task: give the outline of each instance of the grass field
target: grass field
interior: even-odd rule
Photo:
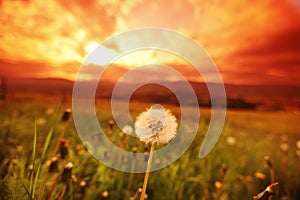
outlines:
[[[219,141],[211,153],[203,159],[199,159],[198,153],[210,119],[210,110],[201,108],[201,117],[199,131],[192,145],[181,158],[167,167],[151,173],[147,190],[148,199],[180,199],[196,200],[215,199],[251,199],[266,188],[271,182],[273,172],[278,185],[273,200],[286,199],[296,200],[300,198],[300,114],[287,112],[228,111],[225,125]],[[65,109],[71,106],[68,102],[63,103],[60,108],[58,101],[52,101],[42,98],[38,101],[27,99],[0,102],[0,173],[1,177],[0,188],[0,199],[139,199],[140,189],[143,183],[144,174],[120,172],[107,167],[92,157],[87,151],[77,135],[72,119],[68,122],[62,122],[61,117]],[[108,101],[98,101],[97,106],[97,113],[101,113],[98,121],[116,145],[125,144],[125,149],[131,150],[135,148],[142,152],[147,148],[138,140],[122,134],[120,128],[116,127],[110,130],[108,122],[112,117],[107,107]],[[130,105],[130,110],[133,118],[140,112],[144,111],[146,104],[135,102]],[[178,118],[180,115],[179,107],[167,106]],[[265,156],[269,156],[272,167],[265,161]],[[159,163],[160,159],[155,159],[152,164]],[[125,157],[123,163],[127,162]]]

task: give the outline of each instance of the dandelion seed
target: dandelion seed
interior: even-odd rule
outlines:
[[[109,194],[107,190],[103,192],[102,195],[103,198],[108,198]]]
[[[300,156],[300,150],[298,148],[296,151],[296,154],[299,158]]]
[[[299,139],[296,143],[297,148],[300,149],[300,141]]]
[[[54,113],[54,109],[52,108],[47,108],[45,112],[46,115],[50,115]]]
[[[288,137],[285,133],[284,135],[280,135],[282,136],[280,137],[282,142],[287,142],[288,138]]]
[[[232,136],[228,136],[230,137],[227,137],[226,141],[228,145],[233,146],[236,144],[236,138]]]
[[[72,180],[75,184],[77,181],[77,177],[73,174],[71,177]]]
[[[125,136],[124,132],[120,132],[119,134],[120,138],[123,138]]]
[[[122,128],[122,132],[124,132],[124,133],[129,135],[133,133],[133,127],[128,125],[126,125]]]
[[[62,139],[60,142],[60,146],[59,149],[61,158],[64,159],[68,156],[69,152],[68,151],[68,146],[67,141],[66,139]]]
[[[287,143],[282,143],[280,146],[280,151],[281,149],[282,153],[288,153],[288,151],[289,147]]]
[[[220,170],[222,177],[224,177],[227,171],[228,167],[226,164],[222,164]]]
[[[86,182],[85,181],[81,181],[80,183],[80,187],[85,187],[86,186]]]
[[[62,121],[64,122],[69,121],[71,113],[71,108],[70,110],[69,108],[65,110],[62,117]]]
[[[271,179],[271,183],[275,183],[275,177],[273,167],[273,165],[271,161],[269,156],[264,156],[265,163],[268,168],[270,172]]]
[[[37,124],[40,126],[44,126],[46,123],[46,119],[41,117],[37,119]]]
[[[216,189],[221,189],[223,185],[220,181],[216,181],[214,184]]]
[[[237,177],[238,182],[239,181],[243,181],[245,177],[241,174],[238,174]]]
[[[264,156],[265,163],[266,165],[269,169],[273,169],[273,165],[271,161],[269,156]]]
[[[108,122],[110,130],[113,130],[114,122],[115,124],[114,120],[110,119]]]
[[[85,194],[86,190],[86,185],[87,187],[86,181],[81,181],[79,185],[80,187],[80,192],[81,194]]]
[[[170,110],[166,110],[166,109],[160,107],[158,108],[152,106],[152,107],[138,116],[135,124],[136,134],[140,139],[142,141],[148,143],[154,143],[157,145],[162,144],[166,144],[172,140],[176,135],[177,129],[177,124],[175,116],[171,114]]]
[[[247,183],[251,183],[253,178],[251,176],[247,176],[246,175],[245,180]]]
[[[66,164],[64,168],[64,170],[62,174],[62,178],[61,176],[63,182],[66,183],[72,179],[72,173],[73,163],[70,162]]]
[[[23,146],[22,145],[18,145],[16,148],[16,149],[18,153],[22,153],[23,151]]]
[[[49,166],[49,172],[57,172],[58,170],[58,159],[56,156],[52,158]]]
[[[32,164],[28,166],[28,170],[31,171],[33,170],[33,165]]]
[[[258,179],[261,180],[265,180],[266,176],[266,175],[260,172],[255,172],[254,176]]]

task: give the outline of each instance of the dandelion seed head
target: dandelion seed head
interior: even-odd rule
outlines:
[[[137,117],[135,125],[135,130],[136,134],[140,139],[142,141],[148,143],[156,143],[157,145],[162,144],[166,144],[176,136],[178,123],[177,125],[175,116],[170,112],[170,110],[162,108],[163,107],[156,107],[152,106],[151,108],[144,112],[143,112]]]

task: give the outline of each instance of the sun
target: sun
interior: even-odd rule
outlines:
[[[106,47],[106,46],[99,44],[95,42],[90,42],[85,48],[86,52],[87,50],[88,55],[86,56],[85,63],[95,64],[98,65],[103,66],[112,62],[114,58],[118,57],[119,54],[115,51],[112,49]]]
[[[90,54],[91,53],[99,46],[99,44],[95,42],[90,42],[87,46],[86,44],[85,51]]]

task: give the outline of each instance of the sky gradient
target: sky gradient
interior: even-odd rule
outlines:
[[[16,1],[0,0],[0,76],[13,77],[42,77],[63,78],[74,80],[77,72],[88,53],[105,39],[120,32],[143,27],[159,27],[173,29],[189,36],[205,48],[216,64],[220,71],[225,83],[238,84],[253,84],[300,85],[300,3],[296,0],[284,0],[280,1],[268,0],[242,1],[230,0],[213,0],[209,1],[191,0],[158,1],[152,0],[96,0],[88,1],[82,0],[72,1],[62,0],[54,1],[32,0],[20,0]],[[140,54],[134,58],[124,59],[118,63],[123,67],[131,67],[128,65],[140,65],[146,63],[140,62],[135,62],[136,58],[150,62],[164,62],[158,55],[149,52]],[[168,59],[167,63],[174,66],[184,65],[176,59]],[[188,68],[181,70],[187,78],[194,79]]]

